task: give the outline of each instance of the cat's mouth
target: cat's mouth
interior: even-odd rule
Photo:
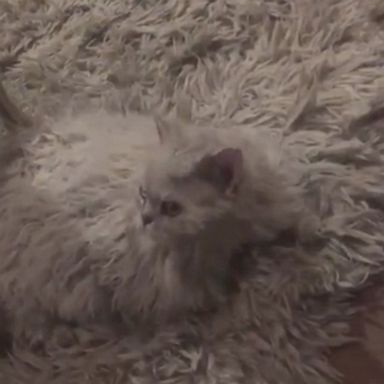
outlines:
[[[156,218],[141,215],[139,219],[139,224],[142,232],[149,236],[155,240],[158,240],[162,238],[165,238],[166,236],[167,231],[163,229],[164,230],[161,229],[160,224]]]
[[[155,216],[149,213],[145,213],[147,214],[141,214],[141,222],[144,229],[150,226],[154,223],[155,219]]]

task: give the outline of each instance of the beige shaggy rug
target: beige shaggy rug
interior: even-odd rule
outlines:
[[[83,0],[0,0],[0,72],[7,90],[29,115],[48,122],[68,107],[80,111],[93,105],[120,115],[131,109],[143,113],[175,110],[185,118],[218,126],[248,124],[257,129],[266,128],[277,133],[294,148],[306,171],[302,184],[320,214],[323,243],[316,246],[303,244],[284,246],[276,244],[254,256],[255,270],[246,281],[231,308],[223,308],[213,320],[195,319],[177,329],[165,329],[149,340],[134,339],[131,335],[118,339],[67,348],[52,347],[45,355],[16,349],[0,359],[0,382],[10,384],[38,383],[43,384],[106,384],[189,383],[326,384],[339,377],[325,360],[328,349],[348,340],[346,322],[354,309],[348,299],[384,266],[384,147],[382,125],[357,130],[349,123],[382,101],[384,80],[384,13],[379,0]]]

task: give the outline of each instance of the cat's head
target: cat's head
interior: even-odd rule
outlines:
[[[241,149],[233,147],[221,147],[211,146],[206,142],[197,144],[190,137],[185,141],[172,137],[169,130],[170,126],[162,122],[158,127],[160,137],[162,145],[158,153],[154,154],[145,169],[138,192],[141,223],[143,230],[156,236],[169,238],[185,235],[199,235],[207,226],[219,221],[222,217],[230,215],[234,205],[242,178],[243,166],[243,155]]]

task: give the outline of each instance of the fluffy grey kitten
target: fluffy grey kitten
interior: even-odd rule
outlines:
[[[23,155],[5,169],[0,191],[0,298],[9,314],[15,339],[31,341],[45,336],[49,326],[64,323],[81,326],[99,323],[111,324],[115,314],[127,324],[160,323],[176,319],[195,311],[210,309],[226,301],[231,277],[231,262],[242,245],[252,242],[273,240],[282,231],[296,227],[302,212],[300,197],[286,174],[281,150],[270,140],[247,128],[220,129],[187,127],[159,120],[156,129],[150,120],[133,115],[117,117],[100,112],[62,120],[47,131],[39,133],[35,140],[23,144]]]

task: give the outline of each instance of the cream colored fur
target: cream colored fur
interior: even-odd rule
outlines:
[[[274,136],[297,159],[280,162],[283,173],[303,190],[320,217],[321,242],[285,244],[277,240],[256,249],[251,255],[237,293],[212,316],[192,316],[178,327],[161,328],[151,339],[132,341],[132,333],[104,337],[97,343],[73,343],[69,349],[51,342],[46,354],[20,347],[0,359],[0,382],[10,384],[38,383],[43,384],[153,384],[181,383],[330,384],[339,376],[326,359],[330,348],[346,340],[349,316],[355,309],[348,299],[384,268],[384,220],[383,209],[384,152],[382,123],[355,128],[348,123],[382,102],[384,78],[383,63],[384,29],[382,0],[114,0],[0,0],[0,64],[1,80],[8,94],[29,116],[57,121],[57,114],[71,104],[77,112],[92,106],[121,114],[131,110],[146,114],[176,110],[196,124],[237,131],[240,125],[257,136],[263,130]],[[88,179],[89,186],[81,196],[76,195],[78,187],[72,189],[70,200],[65,176],[80,183],[86,169],[98,168],[81,158],[82,169],[61,166],[82,147],[74,134],[65,143],[60,138],[49,135],[27,148],[27,165],[15,164],[14,171],[25,176],[10,188],[18,191],[7,211],[8,225],[1,223],[5,236],[13,240],[8,249],[17,255],[19,238],[31,243],[28,231],[55,231],[52,222],[62,220],[54,215],[59,209],[66,218],[71,212],[78,212],[86,199],[95,202],[91,211],[105,214],[103,221],[90,217],[87,226],[74,214],[64,232],[69,244],[76,238],[96,249],[91,240],[100,235],[97,247],[113,243],[114,228],[119,226],[120,207],[114,211],[115,221],[103,210],[105,185],[117,185],[134,170],[129,139],[126,144],[119,133],[113,134],[119,147],[129,147],[122,163],[132,163],[116,177]],[[36,258],[23,268],[24,283],[30,297],[53,300],[54,290],[33,288],[32,279],[40,264]],[[11,213],[33,204],[49,219],[20,223]],[[99,132],[100,144],[94,145],[89,158],[97,159],[96,153],[107,153],[105,142],[113,139]],[[15,285],[5,284],[17,305],[30,299],[14,296]],[[91,127],[111,128],[97,115]],[[77,295],[63,295],[63,302],[78,304]],[[22,212],[25,217],[44,216],[29,209]],[[52,246],[52,236],[48,235],[33,247],[46,241]],[[112,284],[121,284],[109,274],[104,276]],[[1,136],[0,148],[10,149]],[[139,136],[156,140],[155,147],[159,149],[155,135]],[[5,155],[6,161],[14,157],[15,151]],[[294,168],[301,168],[297,178]],[[64,200],[72,201],[71,209]]]
[[[284,230],[297,227],[302,208],[299,197],[282,169],[282,149],[267,135],[253,135],[244,126],[242,135],[233,135],[232,131],[189,127],[190,135],[177,142],[161,144],[151,119],[132,114],[123,117],[100,112],[64,118],[54,125],[52,129],[25,144],[26,155],[12,163],[1,188],[0,252],[2,256],[0,267],[0,297],[5,303],[13,322],[15,337],[24,336],[31,339],[42,337],[42,332],[58,322],[87,326],[109,320],[117,313],[128,325],[138,320],[155,323],[176,318],[193,310],[208,310],[227,298],[231,256],[245,243],[271,240]],[[140,221],[139,186],[149,182],[154,190],[168,193],[173,188],[170,177],[188,175],[200,159],[228,146],[240,149],[244,157],[243,175],[236,196],[227,198],[203,182],[181,182],[177,192],[187,208],[180,216],[156,223],[155,228],[145,228]]]

